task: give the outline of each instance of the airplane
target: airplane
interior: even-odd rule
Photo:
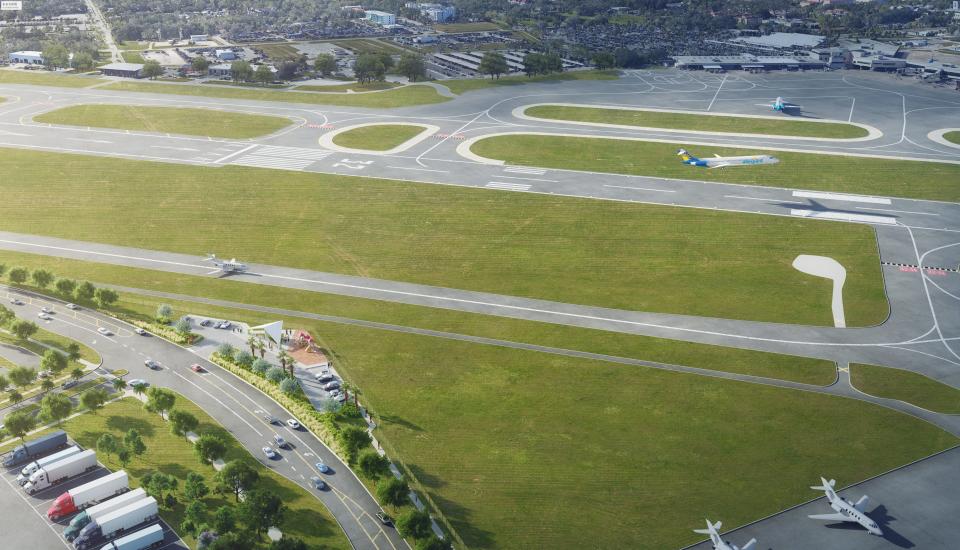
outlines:
[[[794,104],[784,101],[782,97],[778,96],[772,103],[766,104],[757,104],[760,106],[767,106],[778,112],[785,112],[789,110],[797,109],[798,110],[803,107],[800,105]]]
[[[883,533],[876,522],[866,515],[865,509],[869,498],[865,494],[855,503],[845,500],[836,493],[833,488],[836,482],[832,479],[828,481],[821,476],[822,485],[818,486],[811,486],[811,489],[824,491],[830,505],[837,513],[833,514],[826,514],[808,515],[810,519],[857,523],[866,529],[870,534],[882,536]]]
[[[716,154],[714,158],[700,159],[691,155],[684,149],[679,149],[677,155],[681,157],[682,163],[690,165],[711,168],[718,168],[730,166],[774,164],[780,161],[775,157],[768,155],[741,156],[735,157],[722,157]]]
[[[707,525],[707,529],[695,529],[694,532],[708,535],[713,546],[714,550],[752,550],[755,546],[757,541],[754,537],[742,547],[738,547],[737,545],[723,541],[718,531],[723,524],[719,521],[713,524],[708,520],[706,520]]]
[[[218,259],[215,254],[208,254],[207,260],[213,263],[218,269],[214,271],[210,272],[210,274],[218,272],[218,271],[224,274],[241,273],[245,272],[249,269],[247,265],[239,262],[234,258],[228,261]]]

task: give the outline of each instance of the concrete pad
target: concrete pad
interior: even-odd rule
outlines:
[[[801,255],[796,257],[792,264],[794,268],[806,274],[829,279],[833,281],[832,302],[832,309],[835,326],[839,328],[845,327],[845,316],[842,295],[842,291],[846,276],[846,270],[840,263],[829,257],[809,255]]]

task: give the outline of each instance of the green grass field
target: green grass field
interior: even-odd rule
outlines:
[[[200,84],[207,85],[232,86],[241,87],[263,89],[270,89],[274,90],[281,89],[288,89],[292,87],[287,84],[282,84],[250,82],[241,82],[229,80],[205,80],[200,82]]]
[[[408,51],[406,48],[381,40],[369,38],[352,38],[350,39],[341,39],[329,41],[334,45],[351,51],[358,55],[366,53],[376,53],[399,54]]]
[[[943,135],[944,139],[952,143],[960,145],[960,131],[951,131],[953,132],[948,132]]]
[[[269,43],[267,44],[253,44],[252,47],[262,50],[267,57],[276,62],[296,60],[300,57],[300,53],[293,45],[282,43]]]
[[[228,166],[209,168],[9,149],[0,157],[0,170],[19,176],[0,180],[0,192],[9,206],[0,210],[0,229],[11,231],[195,254],[214,252],[250,261],[511,295],[618,308],[792,323],[832,325],[829,281],[798,273],[790,264],[798,254],[828,255],[848,269],[844,296],[849,326],[880,323],[888,315],[874,233],[868,226],[684,208],[579,199]],[[49,219],[69,219],[71,223],[51,224]],[[193,230],[200,222],[212,230]]]
[[[360,107],[379,108],[391,108],[439,103],[449,99],[438,94],[433,87],[422,85],[406,86],[376,94],[321,94],[290,91],[276,91],[265,89],[232,88],[196,85],[174,85],[152,82],[124,82],[111,83],[103,88],[110,90],[237,99]]]
[[[0,69],[0,83],[7,84],[21,84],[75,88],[82,88],[89,87],[106,81],[104,79],[92,77],[86,77],[56,73],[52,73],[45,71],[34,71],[16,70],[12,69],[6,70]]]
[[[290,125],[292,120],[283,117],[256,115],[210,109],[91,104],[66,107],[35,116],[34,121],[43,123],[140,131],[239,139],[253,138],[274,133]]]
[[[948,414],[960,414],[960,390],[918,373],[899,369],[862,364],[852,364],[850,373],[853,385],[862,392],[879,397],[900,400],[933,411]]]
[[[678,129],[694,131],[727,132],[842,139],[855,138],[866,136],[868,131],[855,125],[842,123],[822,123],[796,120],[787,118],[780,120],[723,116],[705,116],[701,114],[693,114],[621,109],[610,109],[553,105],[540,105],[526,109],[526,115],[539,118],[632,126]]]
[[[532,77],[521,75],[504,76],[498,79],[485,78],[440,80],[436,82],[447,87],[454,93],[459,95],[470,91],[500,86],[515,86],[529,83],[562,82],[574,80],[618,80],[620,71],[610,70],[608,71],[572,71]]]
[[[12,252],[0,251],[0,263],[45,269],[80,280],[231,301],[307,312],[317,312],[349,318],[568,349],[730,372],[777,378],[818,385],[832,384],[836,377],[835,365],[828,361],[647,337],[444,310],[244,283],[228,279],[215,279]],[[156,308],[156,299],[133,294],[123,294],[121,312],[126,314],[139,313],[149,317]],[[174,300],[164,300],[185,314],[201,312],[210,316],[228,318],[237,312],[193,302],[180,303]],[[309,321],[292,317],[285,320],[288,324],[299,325]],[[244,315],[259,315],[245,310]]]
[[[474,32],[495,31],[500,30],[500,26],[494,23],[488,22],[475,22],[471,23],[454,23],[434,24],[433,28],[438,31],[448,33],[463,33]]]
[[[148,472],[158,471],[175,476],[179,481],[179,489],[174,493],[179,502],[173,509],[161,508],[161,516],[184,537],[185,542],[193,549],[197,541],[180,530],[186,503],[182,492],[187,473],[194,472],[203,475],[209,488],[214,486],[214,468],[201,464],[194,455],[192,445],[183,438],[170,433],[168,424],[157,415],[144,410],[142,403],[132,398],[126,398],[106,406],[95,414],[88,413],[64,422],[62,428],[76,441],[85,448],[96,448],[96,441],[102,433],[111,433],[121,439],[130,428],[140,431],[148,452],[142,457],[134,458],[125,468],[129,475],[131,488],[139,487],[139,479]],[[196,405],[179,395],[174,408],[194,414],[201,422],[198,433],[214,433],[227,442],[228,452],[225,460],[245,459],[257,469],[261,477],[257,487],[279,494],[289,509],[281,528],[287,534],[323,548],[350,548],[349,543],[336,521],[322,505],[307,491],[265,467],[255,459],[220,425]],[[220,505],[233,504],[232,495],[221,496],[212,492],[202,500],[207,505],[208,517],[212,519],[213,513]],[[123,468],[114,455],[98,454],[98,460],[113,472]],[[257,548],[266,548],[266,536]]]
[[[69,344],[76,343],[80,346],[80,354],[81,358],[89,362],[96,364],[100,362],[100,357],[97,352],[85,344],[73,340],[55,333],[48,331],[42,328],[42,322],[38,327],[37,332],[32,336],[30,341],[24,342],[20,341],[10,334],[4,333],[0,333],[0,341],[19,346],[24,348],[39,356],[43,355],[47,348],[44,346],[50,346],[65,351]],[[61,313],[59,315],[68,317],[68,314]]]
[[[503,160],[510,164],[662,177],[817,190],[948,201],[960,201],[960,164],[895,160],[747,149],[639,141],[530,135],[512,135],[487,138],[474,144],[471,151],[484,157]],[[682,164],[676,155],[677,148],[682,146],[698,157],[737,155],[772,154],[780,160],[779,164],[745,167],[735,167],[711,170]]]
[[[426,131],[423,127],[401,124],[378,124],[349,130],[336,135],[333,139],[333,143],[339,146],[356,149],[379,151],[386,151],[398,146]]]
[[[356,82],[337,85],[303,85],[293,88],[297,91],[322,92],[326,93],[347,92],[365,92],[386,90],[399,87],[400,83],[386,82],[380,82],[360,83]]]
[[[128,51],[122,51],[121,54],[125,62],[130,63],[137,63],[142,64],[146,62],[140,51],[130,50]]]

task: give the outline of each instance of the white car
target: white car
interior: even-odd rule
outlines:
[[[101,334],[106,336],[110,336],[112,334],[110,330],[104,327],[98,327],[97,332]]]
[[[72,303],[69,303],[65,305],[67,308],[72,310],[76,310],[80,309],[79,306],[76,305]]]
[[[45,320],[51,320],[52,318],[45,312],[42,311],[38,313],[38,318]]]
[[[149,386],[149,382],[146,381],[142,379],[132,379],[127,382],[128,387],[133,388],[133,387],[138,385]]]
[[[44,306],[44,307],[41,308],[41,312],[44,313],[50,313],[53,311],[49,308]]]
[[[288,426],[292,429],[297,430],[300,428],[300,423],[295,419],[291,418],[286,421],[286,422]]]
[[[276,458],[277,454],[276,453],[271,447],[267,446],[266,446],[262,448],[262,451],[268,459],[272,459]]]
[[[16,305],[23,305],[23,302],[18,299],[14,297],[11,297],[9,300],[11,304]]]
[[[146,332],[143,328],[137,327],[135,329],[135,333],[139,335],[145,335],[146,333]]]

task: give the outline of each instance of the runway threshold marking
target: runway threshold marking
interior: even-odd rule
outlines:
[[[802,191],[793,191],[792,196],[799,198],[807,198],[846,201],[853,202],[889,205],[892,204],[890,199],[885,198],[857,195],[851,195],[835,193]]]
[[[518,191],[525,191],[529,190],[533,186],[526,184],[522,184],[507,182],[490,182],[485,185],[486,188],[501,190]]]
[[[675,193],[675,190],[671,190],[650,188],[626,186],[608,185],[604,185],[604,187],[611,188],[625,189],[634,190],[670,193]]]
[[[791,215],[800,217],[831,220],[891,225],[896,224],[896,219],[892,217],[875,215],[859,214],[829,211],[819,211],[803,209],[791,209]]]
[[[504,179],[513,179],[529,181],[533,181],[553,183],[558,183],[558,180],[553,180],[538,178],[534,178],[511,176],[500,175],[497,177]]]
[[[548,171],[544,169],[528,167],[506,167],[503,172],[513,173],[517,173],[537,175],[543,175]]]

